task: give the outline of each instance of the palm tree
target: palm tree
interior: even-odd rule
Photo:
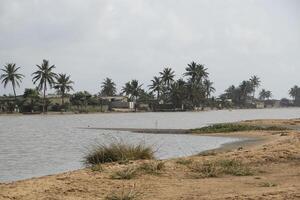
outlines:
[[[253,87],[253,98],[254,100],[256,89],[260,86],[261,80],[260,82],[260,78],[255,75],[251,77],[250,80],[251,83]]]
[[[240,99],[244,100],[243,101],[244,104],[249,96],[249,93],[250,95],[253,91],[252,83],[249,81],[242,81],[242,82],[239,86],[241,93]]]
[[[0,79],[4,85],[5,88],[9,82],[11,82],[15,99],[16,101],[16,92],[15,90],[16,86],[20,87],[20,81],[21,83],[24,76],[23,74],[17,73],[20,68],[21,67],[16,67],[16,64],[14,63],[9,63],[5,65],[3,69],[0,70],[4,72],[0,77]]]
[[[130,81],[124,84],[126,85],[122,88],[121,93],[126,95],[129,96],[131,95],[131,90],[132,92],[131,86],[131,82]]]
[[[115,96],[116,94],[116,84],[111,80],[113,79],[107,78],[102,82],[102,84],[101,89],[102,87],[101,94],[101,95],[106,96]]]
[[[191,82],[194,82],[201,83],[203,79],[208,77],[209,73],[207,72],[207,68],[204,67],[204,65],[195,63],[196,62],[191,62],[185,70],[187,71],[183,74],[186,76],[189,76],[191,80]]]
[[[206,98],[209,98],[211,94],[211,93],[215,92],[215,88],[213,86],[213,82],[209,81],[211,80],[205,79],[204,82],[203,82],[206,94]]]
[[[41,65],[36,65],[38,68],[38,70],[31,75],[34,76],[32,80],[35,85],[39,80],[39,82],[37,87],[39,90],[43,90],[43,113],[45,113],[46,109],[45,110],[46,104],[46,94],[47,86],[48,84],[51,89],[54,84],[55,84],[55,78],[58,76],[52,71],[55,67],[55,65],[49,66],[49,61],[44,59]]]
[[[293,99],[295,102],[295,99],[300,88],[296,85],[289,90],[289,94]]]
[[[161,81],[165,84],[166,84],[167,88],[170,88],[170,83],[173,82],[175,76],[175,72],[170,68],[164,68],[162,72],[160,72],[161,77]]]
[[[123,88],[122,87],[122,91],[123,95],[124,93],[130,97],[128,98],[132,98],[131,99],[136,101],[138,99],[139,93],[140,95],[142,85],[139,84],[138,80],[134,80],[127,82]]]
[[[195,63],[194,61],[192,62],[189,64],[188,63],[188,67],[185,68],[186,72],[183,74],[186,76],[190,76],[192,81],[194,81],[196,79],[197,73],[197,63]]]
[[[153,84],[149,85],[149,89],[153,92],[157,92],[157,99],[159,99],[161,90],[162,90],[161,79],[158,77],[154,76],[152,81],[152,83]]]
[[[264,89],[263,88],[259,94],[259,98],[262,100],[268,99],[269,100],[272,96],[272,92]]]
[[[66,92],[70,92],[68,91],[73,90],[72,84],[74,84],[74,83],[70,78],[70,76],[68,76],[65,74],[58,74],[58,77],[57,75],[56,80],[54,88],[57,89],[58,93],[61,94],[62,102],[62,106],[64,106],[64,99]]]

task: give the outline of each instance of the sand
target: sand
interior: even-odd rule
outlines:
[[[190,200],[213,199],[285,199],[300,199],[300,132],[293,130],[289,131],[260,131],[229,133],[225,136],[234,136],[259,138],[259,142],[248,144],[237,144],[225,147],[215,153],[208,153],[205,155],[199,155],[183,158],[190,160],[191,164],[179,164],[177,159],[163,161],[166,168],[157,175],[142,174],[130,180],[117,180],[111,179],[111,174],[118,170],[131,166],[138,166],[147,161],[137,161],[125,164],[107,164],[103,165],[104,171],[93,171],[88,168],[71,172],[37,178],[5,184],[0,184],[0,199],[17,199],[31,200],[35,199],[48,200],[69,199],[67,200],[100,199],[104,199],[113,192],[120,193],[131,190],[137,193],[136,199],[145,200]],[[191,168],[192,164],[224,159],[230,159],[238,160],[244,163],[253,170],[254,175],[248,176],[221,175],[217,177],[207,178],[199,178]],[[267,125],[271,124],[292,126],[296,129],[300,124],[300,120],[253,120],[242,123],[261,124]],[[213,134],[216,135],[225,135],[223,134]]]

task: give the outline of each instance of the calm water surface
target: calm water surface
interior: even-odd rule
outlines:
[[[240,140],[236,138],[209,137],[205,136],[179,135],[144,134],[116,131],[111,131],[84,129],[79,129],[86,127],[113,128],[168,128],[175,129],[200,127],[211,123],[228,122],[250,119],[300,118],[300,109],[265,109],[263,110],[245,110],[223,111],[199,112],[169,113],[140,113],[106,114],[72,115],[24,116],[0,116],[0,182],[4,182],[57,173],[81,168],[83,166],[81,161],[84,154],[90,146],[96,143],[111,142],[117,140],[133,143],[138,143],[142,142],[153,146],[157,151],[156,156],[161,159],[185,156],[197,153],[202,151],[219,147],[223,144]]]

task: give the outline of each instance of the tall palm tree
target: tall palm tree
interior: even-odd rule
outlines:
[[[48,84],[51,89],[54,84],[55,84],[55,78],[58,76],[52,71],[55,67],[55,65],[50,66],[48,60],[43,60],[42,64],[40,65],[36,65],[38,68],[38,70],[33,73],[32,76],[34,76],[32,80],[35,85],[38,81],[39,82],[37,87],[39,90],[43,90],[43,113],[45,113],[46,109],[45,110],[46,104],[46,94],[47,86]]]
[[[64,99],[66,93],[72,90],[73,90],[72,84],[74,84],[74,83],[70,78],[70,76],[68,76],[65,74],[58,74],[58,77],[57,75],[55,85],[54,87],[58,92],[61,96],[62,100],[62,106],[66,105],[65,104]]]
[[[122,89],[122,93],[128,95],[131,99],[136,101],[138,99],[139,93],[140,95],[142,85],[139,84],[138,80],[134,80],[127,82],[123,88]]]
[[[9,63],[5,65],[3,69],[0,70],[4,72],[3,73],[0,77],[0,79],[4,85],[5,88],[9,82],[11,82],[15,99],[16,101],[16,92],[15,90],[16,86],[20,87],[20,81],[21,83],[24,76],[23,74],[18,73],[18,71],[20,68],[21,67],[16,67],[16,64],[14,63]]]
[[[253,100],[255,98],[255,94],[256,90],[260,85],[261,82],[259,77],[255,75],[251,77],[250,80],[251,83],[253,88]]]
[[[175,76],[175,72],[170,68],[164,68],[162,72],[160,72],[161,77],[161,81],[165,84],[166,84],[167,88],[170,88],[170,83],[173,82]]]
[[[268,90],[262,89],[260,93],[259,94],[261,100],[269,99],[268,100],[272,97],[272,92]]]
[[[207,71],[207,68],[204,67],[204,65],[195,63],[196,62],[191,62],[185,70],[187,71],[183,74],[186,76],[189,76],[191,81],[191,82],[195,83],[193,82],[201,83],[203,79],[207,78],[209,74]]]
[[[194,61],[192,62],[189,64],[188,63],[188,67],[185,68],[186,72],[184,74],[185,76],[189,76],[191,77],[191,81],[195,81],[195,80],[197,76],[197,63],[195,63]]]
[[[296,97],[298,92],[300,89],[296,84],[294,87],[293,87],[289,90],[289,94],[293,99],[294,101]]]
[[[162,90],[161,79],[158,77],[156,76],[155,75],[151,81],[152,83],[153,84],[149,85],[149,89],[153,92],[157,92],[157,99],[159,99],[161,90]]]
[[[101,94],[101,95],[106,96],[115,96],[116,94],[116,84],[111,80],[113,79],[107,78],[102,82],[102,84],[101,89],[102,87]]]
[[[205,90],[206,94],[206,98],[209,98],[211,94],[211,93],[215,92],[215,88],[213,86],[213,82],[209,81],[211,80],[205,79],[203,83]]]

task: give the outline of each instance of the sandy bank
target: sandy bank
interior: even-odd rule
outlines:
[[[187,200],[212,199],[300,199],[300,132],[293,130],[291,131],[260,131],[229,133],[225,136],[232,137],[242,137],[253,138],[253,142],[226,145],[220,150],[186,158],[187,162],[183,165],[182,159],[175,159],[164,161],[166,167],[159,175],[143,174],[130,180],[117,180],[111,179],[111,175],[118,170],[134,166],[138,166],[148,161],[140,161],[123,164],[109,164],[103,165],[103,171],[93,171],[89,168],[71,172],[5,184],[0,184],[0,199],[53,199],[94,199],[105,199],[107,195],[114,191],[119,192],[130,190],[137,191],[139,194],[137,199],[144,200],[172,200],[176,199]],[[244,163],[253,170],[253,175],[249,176],[238,176],[223,174],[217,177],[207,178],[200,178],[195,176],[195,172],[190,167],[195,163],[212,162],[225,159],[230,160],[238,160]],[[250,121],[244,122],[255,124],[259,123],[270,124],[270,123],[284,126],[288,123],[295,127],[300,126],[300,121],[294,120],[262,120],[260,121]],[[208,135],[223,136],[225,134],[210,134]]]

